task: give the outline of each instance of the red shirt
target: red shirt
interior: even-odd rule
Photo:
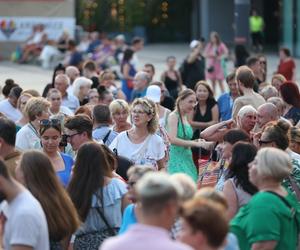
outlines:
[[[296,66],[294,61],[293,59],[289,59],[291,60],[283,61],[281,60],[279,65],[278,68],[278,72],[276,73],[282,74],[288,80],[293,80],[293,72]]]

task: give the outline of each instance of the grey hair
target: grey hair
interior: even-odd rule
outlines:
[[[85,77],[79,77],[75,79],[73,83],[73,94],[77,97],[78,97],[80,90],[81,87],[84,86],[91,86],[93,82],[89,79]]]
[[[256,157],[257,161],[257,172],[259,176],[264,177],[271,178],[279,182],[280,182],[285,178],[289,176],[292,170],[291,158],[290,157],[285,151],[275,148],[271,147],[267,147],[259,150]]]
[[[178,202],[179,196],[179,192],[174,183],[170,178],[168,174],[161,172],[149,172],[142,177],[137,183],[136,188],[138,199],[141,203],[143,212],[153,214],[161,212],[164,208],[169,202]]]

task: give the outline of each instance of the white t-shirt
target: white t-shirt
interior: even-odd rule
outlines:
[[[17,132],[16,137],[16,147],[21,150],[35,149],[37,144],[39,144],[40,140],[39,136],[37,132],[31,124],[28,123],[25,125]]]
[[[143,165],[148,165],[152,167],[157,170],[157,161],[162,159],[165,155],[165,146],[163,141],[161,137],[155,134],[150,134],[143,142],[139,144],[135,144],[131,142],[127,134],[127,130],[119,134],[112,142],[109,147],[112,150],[116,149],[119,156],[120,155],[126,157],[132,161],[136,164]]]
[[[49,240],[48,227],[45,214],[40,204],[32,195],[27,189],[16,196],[10,203],[6,203],[3,208],[3,212],[7,219],[5,223],[4,232],[4,237],[3,241],[4,245],[4,249],[9,250],[14,245],[21,245],[31,247],[35,250],[49,250]]]
[[[0,112],[4,114],[7,118],[15,122],[21,119],[22,117],[22,113],[16,108],[12,106],[8,99],[6,99],[0,102]]]

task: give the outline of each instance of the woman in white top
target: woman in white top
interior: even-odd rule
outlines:
[[[24,110],[25,110],[25,106],[27,103],[29,99],[33,97],[31,94],[27,93],[22,93],[18,100],[17,104],[17,108],[21,111],[22,115],[21,119],[19,119],[16,123],[17,127],[18,125],[21,129],[21,127],[28,123],[28,118],[25,113]]]
[[[40,121],[44,119],[48,119],[49,117],[49,108],[50,104],[45,98],[41,97],[31,97],[33,98],[29,99],[25,107],[25,113],[29,120],[29,122],[19,130],[16,136],[16,147],[19,149],[23,150],[34,149],[35,147],[40,141],[39,133],[38,133],[40,126]]]
[[[61,94],[59,90],[52,88],[54,89],[50,89],[47,95],[47,99],[50,103],[49,112],[51,116],[63,114],[65,116],[72,116],[73,114],[73,113],[68,107],[60,105],[62,104],[62,98]]]
[[[152,167],[156,170],[160,170],[165,167],[165,163],[164,159],[165,155],[165,148],[164,143],[161,137],[156,134],[156,131],[158,127],[158,118],[154,103],[150,100],[146,98],[138,98],[133,102],[131,112],[131,119],[133,124],[132,128],[119,134],[110,145],[110,149],[114,151],[118,154],[126,157],[133,161],[135,164],[144,165],[148,165]]]

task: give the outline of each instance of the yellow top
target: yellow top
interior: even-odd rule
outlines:
[[[253,32],[259,32],[263,30],[264,22],[262,17],[258,16],[251,16],[250,19],[250,31]]]

